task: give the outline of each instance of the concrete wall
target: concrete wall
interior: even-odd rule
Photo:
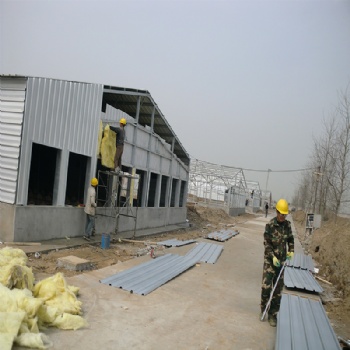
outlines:
[[[85,214],[83,208],[65,207],[41,206],[15,206],[16,219],[14,229],[14,240],[19,242],[24,241],[28,242],[46,240],[57,238],[80,236],[84,235],[85,221]]]
[[[228,214],[231,216],[237,216],[245,214],[245,208],[228,208]]]
[[[0,233],[1,241],[31,242],[58,238],[82,236],[84,234],[86,215],[83,208],[67,207],[37,206],[21,206],[5,205],[1,202],[1,229]],[[182,224],[186,222],[186,207],[179,208],[137,208],[137,214],[136,229],[149,229],[177,224]],[[115,211],[110,208],[98,208],[98,215],[96,217],[96,233],[109,233],[114,232],[115,226],[115,219],[110,215],[115,215]],[[119,232],[121,233],[134,230],[135,220],[131,218],[120,216],[119,227]],[[131,208],[133,212],[129,211],[129,215],[136,216],[136,208]],[[127,208],[120,208],[121,212],[127,213]]]
[[[15,207],[12,205],[0,202],[0,241],[3,242],[10,242],[14,241],[14,225],[15,211]]]
[[[133,231],[135,227],[135,215],[137,214],[136,226],[136,230],[152,229],[153,228],[164,227],[170,225],[182,224],[186,223],[187,211],[186,207],[164,208],[150,208],[147,207],[143,208],[133,208],[129,209],[125,208],[120,208],[120,213],[129,215],[134,217],[128,217],[121,215],[119,217],[118,232],[121,233],[131,231]],[[98,214],[96,217],[96,229],[97,233],[111,233],[115,231],[116,223],[116,211],[109,208],[98,208]]]

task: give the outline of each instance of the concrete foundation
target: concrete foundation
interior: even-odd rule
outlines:
[[[228,210],[227,211],[230,216],[237,216],[245,214],[245,208],[228,208]]]
[[[1,203],[1,223],[0,240],[10,242],[30,242],[55,239],[55,238],[74,237],[78,237],[84,235],[86,216],[84,208],[68,207],[40,206],[22,206],[8,205]],[[163,227],[170,225],[184,224],[186,220],[187,211],[186,207],[154,208],[149,208],[145,208],[131,209],[121,208],[120,212],[128,215],[137,216],[136,223],[136,230],[149,229]],[[110,208],[98,208],[96,218],[96,233],[107,233],[114,232],[116,226],[115,211]],[[118,228],[119,233],[134,231],[135,227],[135,217],[130,217],[120,216]]]

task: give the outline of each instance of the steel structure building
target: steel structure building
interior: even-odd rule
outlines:
[[[199,202],[203,202],[207,205],[218,206],[222,206],[231,216],[239,215],[245,212],[246,188],[246,183],[243,170],[240,168],[219,165],[191,158],[190,170],[189,189],[190,199]]]
[[[262,204],[262,192],[260,188],[259,182],[255,181],[246,181],[246,186],[247,184],[246,191],[247,195],[249,199],[248,202],[249,207],[251,207],[253,212],[256,212],[261,208]]]
[[[100,122],[112,124],[117,124],[121,114],[128,119],[123,158],[123,171],[139,175],[137,229],[157,227],[186,222],[186,203],[190,158],[183,146],[148,91],[87,83],[36,77],[1,75],[0,80],[0,211],[1,227],[0,240],[5,241],[31,241],[71,236],[79,236],[84,233],[85,215],[81,206],[85,201],[85,194],[91,178],[97,175],[98,170],[104,170],[97,154],[98,133]],[[105,232],[115,225],[102,219],[97,222],[97,232]],[[125,232],[131,229],[131,223],[126,221],[119,228]]]

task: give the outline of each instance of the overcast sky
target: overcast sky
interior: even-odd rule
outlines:
[[[218,164],[260,170],[292,170],[305,168],[313,146],[313,137],[322,134],[322,118],[329,116],[337,102],[337,92],[345,89],[350,80],[350,1],[233,1],[154,1],[148,0],[104,1],[68,1],[0,0],[0,74],[15,74],[72,80],[148,90],[191,157]],[[291,200],[299,173],[270,173],[268,184],[274,198],[285,197]],[[258,180],[262,189],[266,188],[267,172],[245,172],[246,180]]]

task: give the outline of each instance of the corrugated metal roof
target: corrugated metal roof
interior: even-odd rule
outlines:
[[[186,256],[193,258],[197,258],[200,262],[210,263],[214,264],[216,262],[223,250],[223,246],[221,245],[214,244],[210,243],[205,243],[201,242],[195,247],[186,254]]]
[[[157,242],[157,245],[160,245],[170,247],[176,247],[185,245],[197,242],[194,240],[188,240],[182,241],[175,239],[171,239],[169,240],[164,241],[160,242]]]
[[[200,260],[196,257],[182,256],[172,254],[168,254],[137,266],[102,280],[100,282],[111,286],[118,287],[136,294],[145,295],[149,293],[185,271],[194,265]]]
[[[322,305],[320,301],[310,299],[292,295],[282,294],[281,306],[278,314],[278,318],[276,339],[275,350],[340,350],[341,348]]]
[[[293,259],[289,260],[287,260],[286,265],[291,267],[305,269],[313,272],[314,270],[314,264],[311,255],[306,255],[298,253],[295,253]]]
[[[210,239],[223,242],[235,236],[240,233],[238,231],[228,230],[222,230],[218,232],[213,232],[208,234],[206,238]]]
[[[286,267],[284,273],[284,283],[287,288],[294,288],[303,289],[314,292],[319,293],[323,292],[323,290],[311,273],[307,270],[297,269],[299,268]]]

